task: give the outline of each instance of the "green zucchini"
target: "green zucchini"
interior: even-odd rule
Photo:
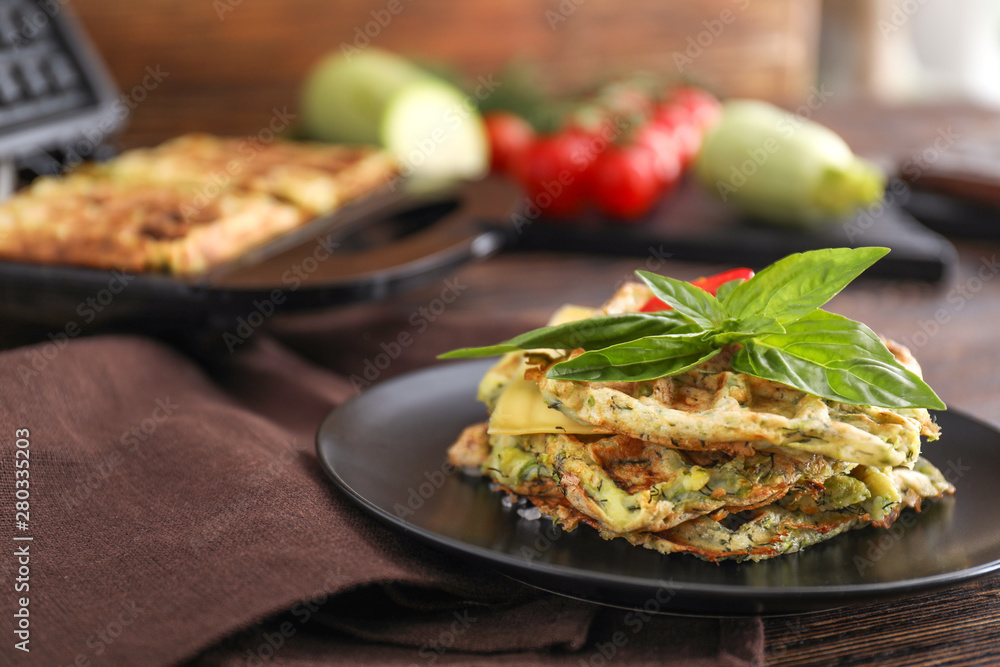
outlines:
[[[735,100],[725,103],[719,121],[707,134],[695,165],[695,177],[723,200],[741,209],[761,222],[804,227],[839,221],[858,209],[875,203],[884,195],[885,175],[876,165],[855,155],[845,141],[831,130],[800,115],[789,113],[765,102],[753,100]]]
[[[301,132],[306,138],[322,141],[379,145],[389,150],[398,160],[402,175],[416,174],[431,177],[478,178],[487,172],[489,157],[488,140],[476,99],[399,56],[372,47],[356,53],[331,55],[319,62],[306,79],[301,98],[302,119]]]

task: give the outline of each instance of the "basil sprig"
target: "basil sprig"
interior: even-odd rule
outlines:
[[[875,333],[863,324],[819,308],[886,253],[888,248],[826,249],[790,255],[743,282],[733,281],[720,286],[715,297],[690,283],[638,270],[637,274],[659,299],[673,307],[673,311],[600,316],[536,330],[494,346],[451,351],[441,358],[468,358],[490,356],[510,351],[544,348],[565,350],[584,349],[585,353],[554,365],[546,375],[553,379],[598,382],[650,380],[681,373],[713,357],[725,344],[741,344],[731,363],[733,370],[791,386],[804,392],[839,402],[896,408],[913,407],[945,409],[945,404],[921,378],[900,364]]]
[[[575,349],[598,350],[621,343],[661,334],[688,326],[688,322],[674,311],[663,311],[652,313],[631,313],[597,316],[553,326],[543,327],[517,336],[500,344],[484,347],[455,349],[438,357],[443,359],[488,357],[519,350],[544,349],[570,350]]]
[[[652,336],[585,353],[567,361],[556,364],[547,374],[549,378],[594,381],[635,381],[650,380],[683,372],[707,360],[718,353],[718,348],[700,332],[691,334],[675,334]]]

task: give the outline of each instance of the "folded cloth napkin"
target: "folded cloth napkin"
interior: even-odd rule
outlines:
[[[354,338],[331,325],[322,347],[337,360],[308,359],[288,345],[321,339],[304,329],[291,329],[283,343],[259,331],[233,354],[200,361],[164,343],[137,336],[103,336],[37,344],[0,352],[0,532],[8,542],[0,561],[5,583],[21,572],[10,545],[30,550],[26,591],[16,594],[5,584],[0,663],[51,665],[308,665],[365,664],[412,665],[490,663],[601,665],[615,660],[629,664],[724,665],[761,665],[763,635],[760,621],[656,617],[626,624],[624,612],[542,593],[481,567],[434,551],[369,519],[332,485],[317,463],[314,434],[324,414],[356,392],[349,375],[333,372],[340,360],[364,361],[352,342],[377,345],[378,338],[359,336],[351,314]],[[23,528],[15,524],[13,491],[17,479],[30,481],[30,519]],[[30,635],[27,654],[13,646],[11,630],[25,597]],[[27,429],[30,474],[18,476],[15,462],[19,429]],[[441,343],[423,338],[407,358],[422,364]]]

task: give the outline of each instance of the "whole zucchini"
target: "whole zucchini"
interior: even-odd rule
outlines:
[[[792,114],[765,102],[752,100],[734,100],[725,103],[719,120],[706,137],[695,166],[696,178],[720,197],[762,222],[790,226],[814,226],[842,219],[859,209],[877,202],[884,195],[885,175],[876,165],[855,155],[843,139],[833,131],[800,115]]]

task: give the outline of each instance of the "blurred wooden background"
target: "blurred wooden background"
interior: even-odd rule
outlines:
[[[226,134],[251,134],[267,124],[275,107],[295,111],[298,85],[309,68],[320,56],[345,44],[363,44],[367,26],[371,45],[446,61],[474,77],[494,73],[513,56],[537,60],[559,85],[571,87],[602,73],[646,67],[676,75],[678,59],[683,59],[684,72],[723,94],[754,96],[790,104],[805,98],[815,75],[819,26],[819,0],[490,0],[132,0],[85,0],[72,3],[124,93],[141,83],[149,66],[168,74],[135,108],[123,143],[129,146],[158,142],[181,131],[202,130]]]

